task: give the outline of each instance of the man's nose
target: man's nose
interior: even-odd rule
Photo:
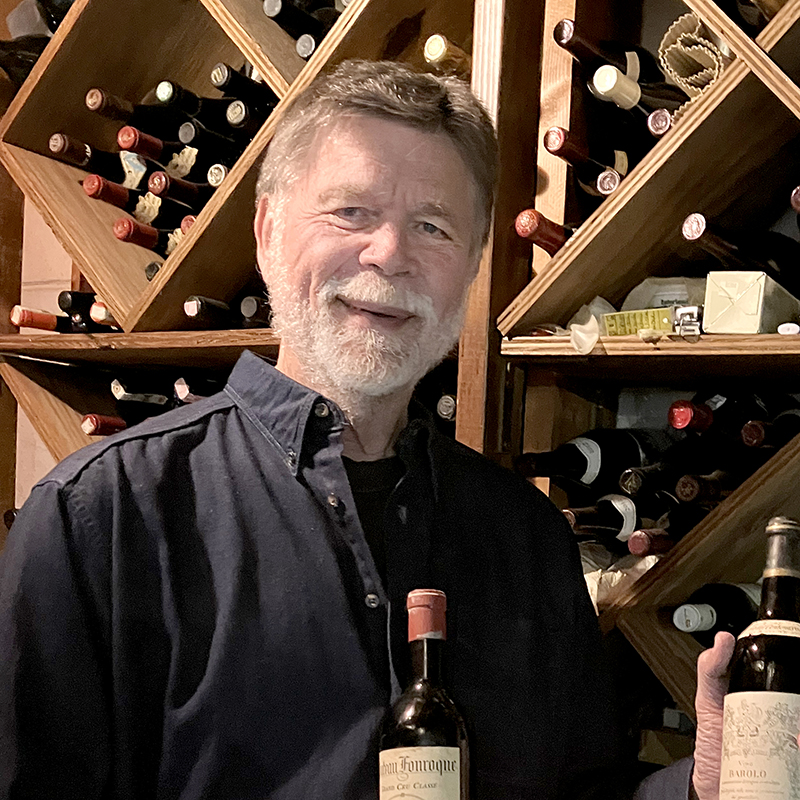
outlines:
[[[361,251],[360,258],[361,265],[366,268],[374,268],[388,275],[398,275],[408,273],[411,269],[411,262],[405,235],[398,226],[388,222],[384,222],[377,226],[368,234],[369,240],[365,248]]]

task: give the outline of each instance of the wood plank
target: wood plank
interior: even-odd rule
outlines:
[[[29,364],[0,362],[0,375],[10,390],[55,459],[61,460],[71,453],[102,437],[88,437],[80,428],[81,416],[91,411],[113,413],[113,398],[107,388],[105,393],[112,401],[104,400],[98,385],[93,392],[86,381],[76,384],[71,376],[58,375],[52,366],[37,365],[33,367]]]
[[[602,205],[508,307],[497,322],[503,334],[521,334],[538,322],[565,322],[583,304],[599,294],[613,303],[620,303],[626,293],[647,276],[655,274],[682,274],[692,267],[680,236],[680,224],[690,212],[701,211],[723,226],[756,228],[769,225],[785,210],[800,167],[800,152],[792,144],[800,129],[797,118],[738,60],[627,177],[618,191]],[[735,158],[720,142],[735,142]],[[743,194],[740,186],[754,187]]]
[[[502,440],[505,378],[495,323],[496,317],[525,283],[529,270],[529,250],[506,223],[528,202],[535,178],[535,161],[531,156],[531,143],[536,135],[538,108],[538,44],[541,40],[542,10],[520,0],[479,0],[475,7],[472,88],[495,122],[501,155],[495,221],[477,278],[471,289],[465,325],[459,348],[458,412],[456,434],[458,440],[492,457],[500,457],[504,449]],[[521,413],[519,409],[507,408],[510,413]]]
[[[0,333],[11,333],[15,330],[9,320],[8,315],[12,306],[20,302],[23,217],[24,197],[6,170],[0,165]]]
[[[645,343],[635,336],[602,337],[590,354],[582,356],[574,350],[567,337],[520,337],[503,341],[501,351],[504,356],[525,361],[539,370],[555,370],[561,374],[616,381],[626,379],[633,382],[686,383],[709,377],[735,377],[745,374],[752,379],[757,377],[774,378],[794,374],[800,353],[800,336],[782,336],[778,334],[756,335],[702,335],[696,343],[673,336],[666,337],[653,344]]]
[[[15,356],[23,355],[35,358],[78,363],[135,366],[153,365],[207,368],[231,368],[245,348],[267,357],[276,357],[280,339],[270,329],[250,329],[252,330],[159,332],[145,333],[62,334],[53,334],[0,336],[0,355]]]

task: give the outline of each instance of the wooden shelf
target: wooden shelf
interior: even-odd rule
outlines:
[[[498,327],[503,335],[522,334],[534,324],[548,322],[564,323],[580,306],[599,294],[615,305],[645,277],[658,274],[681,274],[687,267],[687,250],[681,247],[680,225],[688,214],[699,210],[723,225],[757,227],[770,225],[788,205],[789,193],[800,177],[800,152],[793,143],[800,132],[800,92],[771,61],[759,59],[760,69],[768,71],[773,79],[769,88],[741,60],[734,62],[664,138],[627,177],[618,191],[599,207],[498,318]],[[774,20],[771,30],[765,29],[763,45],[780,51],[784,69],[800,71],[800,47],[787,54],[784,40],[793,42],[800,33],[800,0],[791,0]],[[720,141],[735,142],[735,153],[721,145]]]
[[[800,355],[800,336],[784,336],[777,334],[756,335],[701,335],[698,341],[687,341],[676,336],[668,336],[651,345],[634,336],[602,337],[589,355],[577,354],[567,336],[541,337],[524,336],[502,340],[501,354],[510,358],[524,360],[535,369],[552,370],[565,374],[595,378],[653,380],[659,383],[674,383],[678,381],[694,381],[707,377],[734,377],[744,375],[752,378],[785,375],[787,368],[796,369]]]
[[[28,335],[20,334],[0,336],[0,356],[24,357],[76,363],[114,365],[152,365],[222,369],[232,367],[245,348],[268,357],[276,357],[280,338],[269,329],[245,330],[86,334],[42,334]]]

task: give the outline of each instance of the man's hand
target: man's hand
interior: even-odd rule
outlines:
[[[723,722],[723,700],[728,687],[727,670],[734,650],[735,640],[730,633],[717,632],[713,648],[706,650],[699,656],[697,665],[698,685],[695,703],[697,727],[694,757],[695,761],[692,781],[698,800],[718,800],[719,793]]]

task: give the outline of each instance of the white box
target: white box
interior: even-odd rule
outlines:
[[[764,273],[759,271],[721,271],[708,273],[703,316],[703,330],[707,333],[749,334],[764,333],[775,333],[779,324],[800,318],[800,301]]]

